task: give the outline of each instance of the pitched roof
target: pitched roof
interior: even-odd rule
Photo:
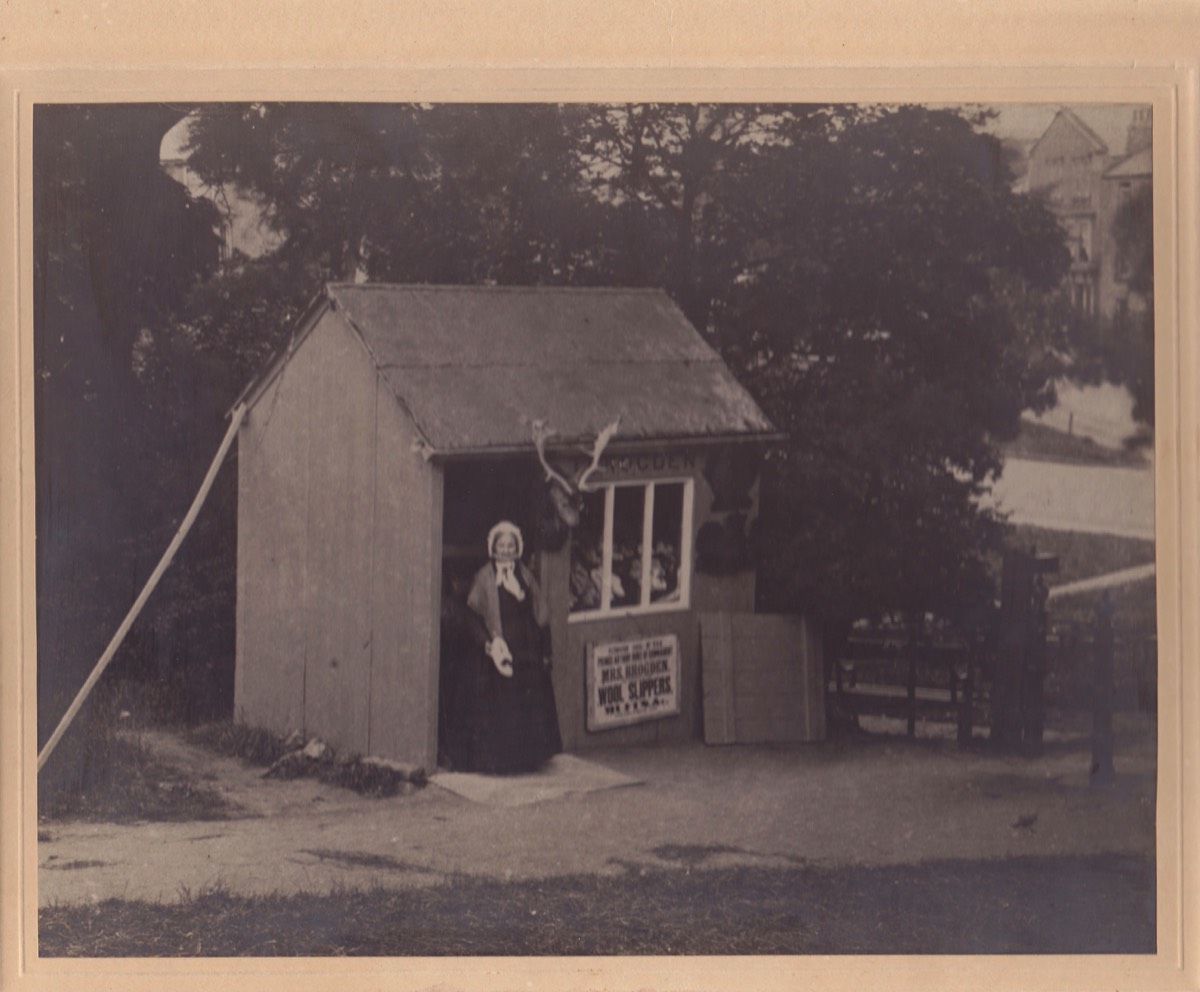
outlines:
[[[1105,172],[1105,178],[1122,178],[1145,177],[1152,175],[1153,156],[1151,148],[1146,148],[1120,161]]]
[[[1139,105],[1127,104],[1074,104],[1059,107],[1050,121],[1037,137],[1030,148],[1031,153],[1057,122],[1061,126],[1068,125],[1077,133],[1098,153],[1120,156],[1124,154],[1127,144],[1129,129]]]
[[[1130,126],[1138,106],[1133,104],[1074,104],[1068,109],[1087,127],[1090,132],[1104,144],[1109,154],[1116,156],[1125,154]]]
[[[524,288],[361,284],[334,284],[326,288],[331,305],[359,334],[378,369],[436,455],[532,448],[530,421],[543,419],[555,430],[558,444],[589,439],[620,414],[620,429],[614,441],[698,438],[749,438],[775,432],[753,399],[663,291],[634,289]]]
[[[1035,154],[1038,148],[1047,137],[1057,130],[1066,128],[1080,136],[1093,152],[1103,154],[1109,151],[1107,143],[1076,113],[1070,108],[1062,107],[1030,150],[1031,155]]]

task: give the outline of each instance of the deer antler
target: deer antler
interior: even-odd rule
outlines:
[[[588,480],[598,467],[603,452],[608,443],[615,434],[619,428],[621,418],[619,416],[599,432],[591,453],[591,464],[577,477],[576,488],[581,492],[591,492]]]
[[[544,420],[531,420],[531,433],[539,459],[545,471],[547,481],[556,482],[568,494],[591,491],[588,485],[588,479],[597,469],[602,455],[608,443],[618,430],[621,418],[619,416],[599,432],[590,451],[591,462],[577,477],[573,483],[551,466],[547,460],[545,450],[546,441],[556,434]]]
[[[557,482],[567,493],[574,493],[575,487],[563,475],[558,472],[548,463],[545,453],[545,445],[547,440],[554,435],[554,431],[548,426],[544,420],[532,420],[531,425],[531,433],[539,459],[545,471],[547,481]]]

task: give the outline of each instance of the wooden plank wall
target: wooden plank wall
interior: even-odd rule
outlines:
[[[567,750],[677,742],[698,739],[703,731],[698,614],[705,612],[739,612],[753,610],[756,578],[751,570],[721,577],[693,569],[691,581],[691,607],[684,611],[568,623],[569,544],[560,551],[542,556],[547,595],[551,604],[554,651],[554,682],[564,746]],[[679,637],[681,713],[676,716],[595,732],[586,729],[586,661],[588,645],[672,633]],[[695,484],[691,542],[705,523],[725,518],[713,512],[714,495],[704,476],[705,454],[662,445],[644,449],[651,454],[669,451],[693,459],[690,469],[675,472],[672,477],[690,476]],[[622,479],[653,479],[654,472],[627,472]]]
[[[337,314],[327,313],[252,411],[239,437],[239,495],[236,717],[284,733],[297,729],[323,738],[343,752],[371,753],[431,767],[436,757],[437,652],[440,566],[441,475],[412,450],[413,431],[398,403],[372,367],[360,342]]]
[[[727,612],[702,615],[702,662],[704,741],[710,744],[731,744],[736,742],[736,702],[733,674],[734,650],[731,617]]]
[[[307,564],[307,532],[308,448],[305,437],[308,420],[303,398],[311,390],[317,370],[307,353],[301,350],[261,397],[244,422],[238,438],[238,487],[236,660],[234,714],[238,720],[285,734],[303,727],[306,630],[303,620]]]
[[[821,645],[814,625],[805,619],[791,616],[711,613],[700,616],[706,741],[712,744],[816,741],[825,737],[825,707]]]
[[[307,560],[305,596],[306,653],[305,676],[305,731],[334,743],[342,752],[368,753],[370,676],[372,647],[372,567],[375,484],[375,373],[362,346],[337,314],[329,313],[301,348],[318,368],[307,402],[308,425]]]
[[[441,549],[443,470],[422,458],[412,447],[417,435],[386,383],[380,379],[377,385],[376,445],[378,470],[375,482],[374,560],[371,590],[374,646],[370,685],[370,753],[430,768],[436,767],[441,584]]]

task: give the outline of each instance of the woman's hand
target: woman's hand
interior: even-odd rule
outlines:
[[[486,645],[485,650],[499,673],[508,679],[513,676],[512,655],[503,637],[495,637]]]

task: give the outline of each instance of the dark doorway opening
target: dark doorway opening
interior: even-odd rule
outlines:
[[[441,645],[439,663],[438,745],[439,766],[454,768],[456,754],[461,753],[463,728],[459,702],[466,672],[481,650],[472,633],[473,620],[465,603],[473,576],[488,560],[486,543],[489,530],[500,520],[509,520],[522,530],[525,563],[537,573],[538,527],[540,516],[545,510],[545,488],[540,467],[534,457],[498,456],[447,463],[445,468],[443,498]]]

